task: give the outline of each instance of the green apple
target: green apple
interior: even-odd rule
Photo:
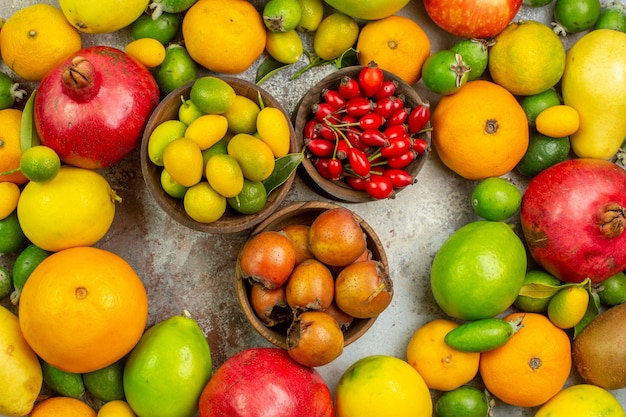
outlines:
[[[410,2],[410,0],[370,0],[366,1],[360,0],[323,0],[328,4],[337,10],[348,15],[358,19],[371,20],[375,20],[384,18],[394,14],[400,10]]]

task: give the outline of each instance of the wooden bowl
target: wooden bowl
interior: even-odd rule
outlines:
[[[321,92],[326,89],[336,89],[344,76],[349,76],[356,79],[363,66],[352,66],[333,72],[321,80],[304,95],[297,108],[294,122],[298,149],[305,149],[303,133],[304,127],[307,122],[312,116],[312,106],[321,102]],[[336,200],[355,203],[362,202],[377,201],[364,191],[359,191],[352,188],[343,180],[334,181],[325,178],[315,169],[313,156],[305,152],[306,156],[303,160],[301,166],[307,175],[317,188]],[[406,107],[413,108],[424,102],[411,86],[394,74],[383,70],[385,80],[395,80],[398,86],[395,94],[401,94],[405,96]],[[426,162],[428,151],[415,159],[405,170],[416,177]],[[431,139],[431,132],[425,132],[419,136],[428,143],[430,149]],[[396,189],[397,193],[403,189]],[[430,121],[427,126],[430,127]]]
[[[151,195],[162,209],[171,217],[181,224],[195,230],[215,234],[235,233],[251,228],[265,219],[277,209],[286,197],[295,178],[296,172],[292,173],[285,183],[273,191],[268,197],[264,208],[257,213],[247,215],[239,213],[228,207],[220,219],[211,223],[200,223],[189,217],[185,211],[182,200],[171,197],[162,188],[160,178],[163,167],[158,166],[152,163],[148,156],[148,140],[153,130],[162,122],[178,118],[178,110],[182,102],[181,96],[188,100],[193,81],[173,91],[164,98],[156,108],[147,123],[142,139],[140,156],[143,178]],[[291,141],[290,146],[290,152],[296,152],[295,132],[288,115],[280,103],[266,91],[252,83],[235,77],[219,77],[230,84],[238,95],[242,95],[258,103],[260,94],[265,106],[280,108],[290,122]]]
[[[311,225],[316,217],[326,211],[340,206],[329,202],[310,202],[297,202],[281,208],[255,227],[251,233],[250,237],[267,230],[278,231],[289,225],[298,224]],[[258,317],[252,308],[248,296],[251,286],[248,279],[243,278],[238,257],[236,265],[235,278],[235,284],[238,301],[246,318],[257,332],[271,343],[280,348],[287,349],[286,334],[290,322],[271,327],[266,326]],[[386,274],[389,275],[389,267],[387,257],[383,246],[373,229],[357,214],[353,213],[358,222],[366,235],[367,245],[372,254],[372,259],[379,261],[383,264]],[[377,317],[366,319],[360,319],[354,318],[352,324],[344,331],[344,347],[359,339],[374,323]]]

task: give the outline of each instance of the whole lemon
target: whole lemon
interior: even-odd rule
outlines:
[[[101,0],[94,2],[86,2],[82,0],[60,0],[59,3],[64,14],[68,21],[79,30],[83,32],[92,34],[109,33],[119,30],[128,26],[136,20],[146,9],[150,0]]]

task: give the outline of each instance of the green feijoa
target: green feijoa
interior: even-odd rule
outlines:
[[[152,18],[157,18],[163,13],[180,13],[184,12],[190,8],[197,0],[152,0],[147,8],[152,10]]]
[[[30,244],[20,252],[14,263],[12,272],[13,278],[13,285],[15,289],[10,297],[11,301],[14,305],[18,304],[21,291],[30,275],[41,262],[48,257],[52,253],[39,247],[34,244]]]
[[[85,391],[85,388],[82,377],[80,373],[71,373],[59,369],[40,359],[43,379],[44,383],[50,388],[57,393],[67,397],[77,398],[83,395]]]
[[[17,210],[14,210],[10,215],[5,218],[0,220],[0,255],[12,253],[18,250],[27,243],[27,239],[22,230],[17,215]]]
[[[569,137],[557,138],[552,138],[533,131],[529,138],[529,145],[524,155],[516,167],[517,171],[524,176],[532,177],[549,167],[568,158],[571,147]]]
[[[171,44],[166,49],[166,55],[162,64],[158,67],[155,78],[162,94],[168,94],[177,88],[186,84],[196,79],[197,75],[197,66],[187,51],[183,46],[176,44]]]
[[[302,16],[302,9],[299,0],[269,0],[264,7],[263,12],[263,20],[267,28],[268,29],[273,32],[287,32],[296,29]]]
[[[479,389],[469,385],[464,385],[453,390],[445,392],[438,397],[435,403],[435,416],[440,417],[486,417],[490,409],[489,400],[486,393]]]
[[[442,95],[449,95],[459,91],[468,80],[470,68],[464,61],[462,55],[449,50],[440,50],[429,56],[424,63],[422,70],[422,79],[427,88],[436,93]]]
[[[105,402],[116,400],[123,400],[125,397],[124,393],[123,380],[124,362],[117,361],[101,369],[83,374],[83,380],[87,391],[96,398]]]
[[[0,266],[0,300],[7,296],[11,292],[12,284],[12,278],[10,272],[4,267]]]
[[[593,28],[600,15],[601,4],[599,0],[556,0],[553,11],[556,24],[554,31],[562,36],[568,33],[579,33]]]
[[[623,272],[619,272],[601,283],[597,287],[597,293],[602,304],[609,306],[614,306],[626,302],[626,274]]]
[[[484,39],[465,39],[458,42],[451,47],[450,50],[461,55],[465,63],[470,67],[470,71],[468,75],[468,81],[474,80],[482,76],[488,65],[488,49],[492,42]]]
[[[606,5],[601,8],[600,15],[595,25],[595,29],[609,29],[616,30],[622,32],[626,32],[626,8],[625,8],[619,4],[615,4],[613,5]]]
[[[158,18],[154,19],[151,15],[143,14],[131,25],[131,35],[133,39],[150,38],[155,39],[165,45],[174,39],[179,32],[182,20],[180,15],[175,13],[171,13],[163,12]]]
[[[19,83],[14,82],[6,73],[0,72],[0,110],[10,108],[13,106],[16,101],[23,99],[26,95],[26,91],[19,88]]]
[[[464,323],[447,333],[443,340],[451,347],[458,350],[468,352],[483,352],[491,350],[503,345],[523,326],[523,316],[509,321],[497,317],[481,319]]]

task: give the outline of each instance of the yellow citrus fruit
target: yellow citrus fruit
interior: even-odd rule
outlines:
[[[568,329],[577,325],[586,313],[590,298],[587,289],[583,286],[571,286],[559,290],[550,300],[547,311],[549,319],[558,327],[562,329]]]
[[[207,180],[213,189],[223,196],[229,198],[237,196],[243,188],[244,182],[244,177],[241,168],[235,159],[231,156],[227,154],[217,154],[210,158],[207,162],[205,170]]]
[[[0,110],[0,182],[8,181],[20,185],[25,183],[29,180],[18,170],[22,153],[20,138],[22,111],[10,108],[8,109]],[[12,171],[16,171],[9,174],[1,174]]]
[[[489,61],[488,66],[491,77],[497,84],[501,85],[513,94],[525,96],[537,94],[551,88],[559,82],[564,71],[565,65],[565,50],[562,42],[551,28],[540,22],[529,20],[512,23],[495,37],[495,44],[489,50]]]
[[[593,417],[597,416],[610,417],[624,417],[624,409],[618,400],[608,391],[595,385],[585,384],[578,384],[567,387],[557,394],[546,403],[536,412],[535,417],[565,416],[572,417]]]
[[[141,16],[149,4],[150,0],[100,0],[96,2],[86,2],[82,0],[59,0],[60,6],[67,20],[82,32],[93,34],[104,33],[111,33],[128,26]]]
[[[0,182],[0,220],[4,219],[10,215],[17,207],[18,202],[20,195],[20,188],[15,183],[9,182]]]
[[[263,141],[251,135],[245,134],[237,134],[231,138],[228,144],[227,149],[228,154],[237,160],[241,168],[245,178],[254,181],[262,181],[268,178],[272,173],[275,167],[275,158],[271,148]]]
[[[174,140],[166,145],[163,154],[163,159],[164,167],[175,181],[184,186],[189,187],[198,183],[202,179],[203,165],[202,153],[197,143],[189,138],[180,138]]]
[[[436,319],[418,328],[412,336],[407,347],[407,361],[424,379],[429,388],[444,391],[449,391],[459,387],[473,379],[478,372],[480,354],[473,352],[462,352],[447,345],[444,340],[447,333],[460,325],[448,319]]]
[[[200,0],[188,9],[182,22],[182,32],[186,48],[193,60],[211,71],[229,74],[236,74],[246,71],[264,51],[266,40],[266,27],[260,14],[250,2],[243,0]]]
[[[273,32],[268,29],[266,43],[266,50],[270,56],[279,62],[286,64],[292,64],[297,62],[301,57],[303,53],[303,43],[296,29],[285,32]]]
[[[358,39],[359,31],[358,23],[351,17],[342,13],[333,13],[323,19],[315,33],[313,43],[315,53],[321,58],[325,60],[331,60],[338,57],[353,46]]]
[[[256,124],[258,115],[261,110],[259,106],[256,102],[245,96],[241,95],[236,95],[233,103],[229,110],[223,114],[226,118],[228,122],[228,130],[234,134],[242,133],[253,134],[256,132],[257,128]]]
[[[18,75],[28,81],[39,81],[59,63],[80,49],[82,45],[80,34],[67,20],[61,11],[56,7],[46,4],[37,4],[20,9],[7,19],[0,32],[0,51],[3,61]]]
[[[423,29],[412,19],[401,16],[393,15],[385,18],[367,23],[360,32],[357,43],[358,57],[360,65],[366,65],[373,60],[381,69],[386,70],[396,75],[411,85],[417,82],[420,78],[423,64],[430,55],[430,41]]]
[[[210,114],[222,114],[228,111],[232,106],[235,100],[236,93],[231,85],[223,79],[212,76],[205,76],[196,80],[193,84],[190,91],[190,100],[197,106],[200,111]]]
[[[164,61],[166,53],[164,45],[156,39],[150,38],[142,38],[129,42],[125,48],[125,52],[130,56],[136,59],[147,67],[152,68],[159,66]]]
[[[227,203],[226,198],[213,189],[207,181],[202,181],[188,189],[183,200],[186,213],[194,220],[201,223],[211,223],[220,219],[226,210]]]
[[[148,299],[142,281],[129,264],[121,257],[109,251],[93,247],[76,247],[57,252],[44,259],[31,274],[23,287],[20,299],[18,316],[24,337],[36,353],[49,364],[65,372],[86,373],[103,368],[117,361],[129,353],[141,337],[146,325],[148,310]]]
[[[40,402],[36,405],[28,416],[31,417],[96,417],[96,411],[84,402],[78,399],[69,397],[58,396],[56,397],[50,397]]]
[[[115,210],[115,203],[121,200],[102,175],[93,170],[67,166],[62,166],[54,179],[44,183],[30,182],[23,188],[17,207],[17,213],[23,232],[32,243],[45,250],[56,251],[72,247],[93,245],[107,233],[113,221]]]
[[[567,105],[555,105],[557,106],[552,106],[542,111],[535,120],[536,128],[539,133],[554,138],[562,138],[573,134],[578,130],[580,123],[579,115],[577,110]]]
[[[148,147],[147,147],[149,159],[157,166],[163,166],[163,152],[168,143],[179,138],[184,137],[187,125],[179,120],[173,119],[161,123],[155,127],[155,128],[151,133],[148,140]]]
[[[313,32],[318,28],[323,18],[324,8],[324,4],[323,0],[299,0],[302,12],[300,20],[296,29],[302,32]]]
[[[283,112],[277,108],[273,107],[265,107],[259,112],[256,124],[258,133],[262,141],[268,145],[276,158],[284,156],[289,152],[291,134],[289,121]]]
[[[511,171],[523,157],[528,147],[529,140],[528,123],[524,112],[516,98],[504,88],[492,82],[484,80],[477,80],[466,83],[456,94],[443,96],[432,113],[431,122],[433,128],[432,139],[438,154],[444,164],[464,178],[475,180],[501,176]]]
[[[224,115],[216,114],[205,114],[194,120],[187,128],[185,132],[184,137],[193,141],[198,145],[201,151],[209,148],[225,136],[229,127],[228,119]]]
[[[126,401],[122,400],[114,400],[106,403],[101,407],[97,414],[97,417],[137,417],[130,406]]]

